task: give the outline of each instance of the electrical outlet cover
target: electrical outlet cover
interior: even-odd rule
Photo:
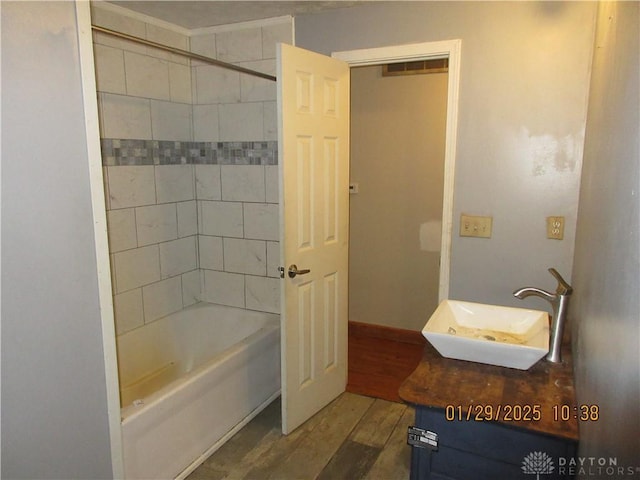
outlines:
[[[547,238],[551,239],[562,240],[564,235],[564,216],[551,216],[547,218]]]

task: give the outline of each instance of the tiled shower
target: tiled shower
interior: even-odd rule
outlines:
[[[115,315],[117,335],[139,327],[201,301],[275,313],[279,312],[280,289],[277,269],[279,262],[278,182],[275,83],[229,71],[95,32],[94,43]],[[271,74],[275,73],[275,42],[291,43],[292,33],[290,19],[262,26],[239,26],[180,33],[180,29],[164,28],[98,4],[91,9],[94,24]]]

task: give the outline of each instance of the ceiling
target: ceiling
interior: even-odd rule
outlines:
[[[188,29],[193,29],[277,17],[287,15],[295,15],[318,12],[331,9],[351,7],[360,1],[223,1],[211,0],[189,1],[146,1],[112,0],[108,2]]]

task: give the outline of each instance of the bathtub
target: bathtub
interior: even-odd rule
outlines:
[[[121,335],[117,339],[121,397],[122,432],[125,475],[128,479],[155,479],[184,478],[236,432],[280,394],[280,352],[279,315],[257,312],[205,303],[199,303],[182,311]]]

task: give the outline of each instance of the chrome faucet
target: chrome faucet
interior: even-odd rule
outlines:
[[[545,299],[551,303],[553,309],[550,333],[550,348],[548,353],[546,359],[552,362],[557,363],[561,362],[561,348],[563,333],[569,301],[573,289],[553,267],[547,270],[555,277],[558,282],[557,288],[555,294],[553,294],[541,289],[533,287],[527,287],[519,289],[513,292],[514,296],[520,299],[523,299],[529,296],[537,296]]]

